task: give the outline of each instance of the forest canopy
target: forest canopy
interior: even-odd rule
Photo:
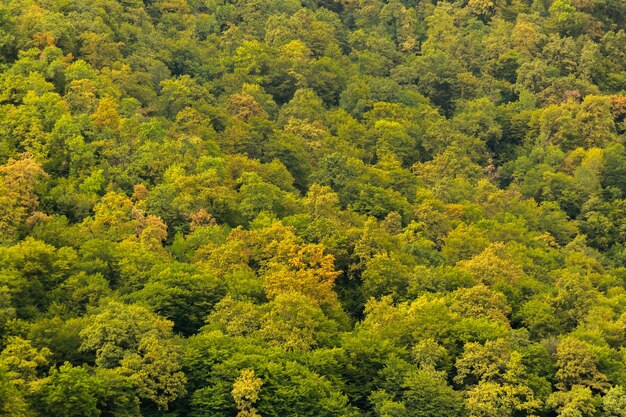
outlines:
[[[0,417],[284,417],[626,417],[626,1],[617,0],[1,0],[0,5]]]

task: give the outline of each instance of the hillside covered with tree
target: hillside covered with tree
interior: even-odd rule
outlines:
[[[0,417],[287,417],[626,417],[626,1],[617,0],[1,0],[0,5]]]

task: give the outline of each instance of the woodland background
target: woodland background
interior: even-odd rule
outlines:
[[[74,417],[203,416],[544,417],[626,416],[626,35],[626,3],[621,0],[386,0],[77,0],[1,0],[0,5],[0,415]]]

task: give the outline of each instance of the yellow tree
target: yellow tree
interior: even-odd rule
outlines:
[[[263,382],[260,378],[256,377],[253,369],[245,369],[241,371],[241,375],[234,381],[231,393],[237,406],[238,412],[237,417],[261,417],[254,405],[259,398],[259,392]]]
[[[277,245],[276,256],[268,262],[263,276],[265,292],[269,299],[273,299],[281,293],[298,292],[306,296],[327,312],[337,312],[341,309],[334,288],[335,280],[339,274],[334,267],[334,256],[324,253],[324,247],[320,244],[313,244],[299,245],[290,240],[286,240]]]
[[[36,189],[39,182],[46,174],[39,163],[34,160],[29,154],[23,154],[19,160],[11,159],[4,165],[0,167],[0,237],[0,241],[5,240],[11,241],[15,236],[15,232],[19,227],[36,208],[38,204],[38,198],[36,193]]]

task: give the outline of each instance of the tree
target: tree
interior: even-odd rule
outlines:
[[[169,403],[184,395],[186,379],[184,374],[180,369],[178,358],[180,354],[179,349],[171,341],[165,342],[155,335],[149,335],[142,338],[135,352],[125,355],[120,362],[119,372],[128,377],[135,387],[137,396],[142,399],[150,400],[160,409],[167,410]]]
[[[611,388],[603,398],[603,408],[607,416],[614,417],[623,417],[626,412],[626,393],[621,386],[616,386]]]
[[[572,390],[581,395],[589,389],[596,391],[604,392],[607,388],[607,377],[597,369],[599,359],[597,357],[587,344],[572,337],[568,337],[561,341],[557,347],[557,365],[558,369],[555,375],[558,381],[557,388],[562,391]],[[557,398],[562,398],[562,396],[557,396]]]
[[[489,341],[482,345],[474,343],[466,343],[463,355],[456,361],[457,374],[454,381],[460,382],[468,380],[476,384],[467,390],[467,406],[470,416],[512,416],[519,412],[527,413],[540,408],[542,404],[541,400],[536,399],[533,391],[526,384],[527,376],[522,356],[519,352],[511,351],[505,340],[500,339],[493,341]]]
[[[86,312],[88,308],[97,306],[100,300],[109,295],[111,291],[107,280],[100,274],[89,275],[81,272],[68,278],[62,283],[58,287],[54,292],[54,299],[59,300],[65,299],[64,305],[71,313],[78,314]]]
[[[461,288],[451,293],[451,303],[450,307],[452,311],[460,313],[464,316],[473,317],[483,317],[508,323],[507,317],[510,312],[510,308],[505,297],[502,293],[491,290],[484,285],[480,284],[470,288]]]
[[[576,385],[569,391],[565,392],[555,392],[547,399],[547,405],[556,411],[559,417],[578,416],[586,417],[587,416],[593,416],[596,411],[591,390],[587,387]]]
[[[466,225],[462,224],[449,233],[444,242],[444,246],[441,253],[452,263],[465,259],[468,259],[477,254],[488,245],[488,241],[483,231],[472,225]]]
[[[8,338],[5,348],[0,353],[0,366],[8,370],[6,374],[7,379],[20,390],[25,393],[29,393],[38,380],[40,370],[47,365],[51,352],[48,348],[37,349],[31,345],[30,341],[17,336],[13,336]]]
[[[97,392],[99,388],[94,380],[85,368],[79,367],[73,367],[70,363],[65,363],[58,369],[52,368],[49,375],[37,389],[36,393],[42,413],[52,413],[56,416],[65,417],[98,417],[102,414],[98,408]]]
[[[11,320],[15,318],[16,311],[11,302],[11,295],[9,287],[5,285],[0,287],[0,330],[4,334],[7,323]],[[1,338],[0,341],[1,344]]]
[[[142,307],[122,304],[118,302],[110,302],[97,314],[92,317],[89,324],[80,333],[82,340],[81,350],[96,352],[96,365],[102,368],[115,370],[128,378],[133,384],[136,396],[152,401],[159,409],[167,409],[169,403],[185,393],[185,376],[180,370],[178,349],[172,338],[172,323],[159,317]]]
[[[464,408],[460,396],[448,385],[439,373],[433,373],[426,370],[420,370],[408,374],[403,384],[405,391],[403,396],[409,415],[418,416],[434,416],[443,417],[464,415]]]
[[[363,283],[362,289],[368,299],[370,297],[379,298],[384,295],[389,295],[398,300],[403,300],[406,296],[407,289],[412,277],[409,268],[401,262],[395,254],[390,255],[383,253],[375,255],[367,261],[365,269],[361,276]]]
[[[310,244],[301,246],[293,243],[286,239],[280,246],[276,247],[276,255],[267,263],[265,272],[263,276],[264,287],[267,297],[271,300],[283,293],[296,292],[307,296],[314,304],[318,305],[330,314],[339,312],[340,306],[334,288],[335,280],[339,274],[335,269],[333,255],[325,254],[323,246]]]
[[[125,196],[117,193],[109,192],[94,206],[94,216],[85,220],[82,226],[86,232],[102,236],[103,238],[120,241],[128,237],[135,232],[138,227],[137,221],[137,217],[140,213],[133,208],[132,201]]]
[[[105,97],[100,100],[97,108],[92,117],[94,124],[103,130],[108,129],[115,132],[119,127],[120,121],[120,117],[117,111],[117,104],[115,100],[109,97]]]
[[[259,400],[259,391],[264,382],[261,379],[255,376],[254,370],[242,370],[241,375],[233,384],[232,394],[238,409],[237,417],[259,417],[258,411],[254,408],[254,404]]]
[[[5,417],[27,417],[32,415],[27,403],[22,396],[15,385],[8,379],[6,367],[2,366],[0,369],[0,416]]]
[[[37,188],[39,183],[46,175],[41,166],[30,155],[24,154],[20,160],[10,159],[6,165],[0,166],[0,213],[0,228],[3,239],[9,242],[17,237],[16,234],[17,230],[34,210],[38,204]]]
[[[128,297],[134,300],[143,302],[150,306],[157,313],[174,322],[174,331],[180,332],[185,335],[190,335],[194,333],[203,325],[207,315],[225,293],[224,282],[212,276],[201,273],[195,269],[179,265],[173,264],[155,273],[143,288]]]
[[[308,350],[317,346],[332,346],[336,341],[337,324],[326,317],[318,305],[311,299],[301,294],[292,292],[278,294],[270,304],[270,310],[261,319],[260,335],[272,345],[280,346],[287,350]]]

